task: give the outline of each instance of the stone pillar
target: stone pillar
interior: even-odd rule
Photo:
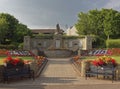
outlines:
[[[85,75],[86,63],[84,60],[81,62],[81,76],[84,77]]]
[[[80,58],[81,54],[82,44],[80,38],[79,40],[78,51],[78,55]]]
[[[30,50],[31,48],[31,37],[29,36],[25,36],[24,39],[24,45],[23,49],[26,50]]]
[[[85,36],[85,49],[87,50],[92,49],[92,40],[91,36]]]

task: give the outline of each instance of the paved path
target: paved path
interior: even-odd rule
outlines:
[[[93,78],[94,79],[88,78],[86,81],[84,77],[80,77],[79,75],[74,69],[69,60],[69,58],[50,58],[44,70],[40,76],[40,77],[35,79],[34,81],[32,80],[27,79],[20,81],[11,82],[10,84],[0,84],[0,89],[68,89],[66,88],[73,89],[111,89],[115,88],[113,89],[119,89],[115,87],[120,87],[120,81],[115,81],[113,84],[111,80],[101,80]]]
[[[45,70],[43,71],[41,75],[41,79],[40,83],[42,84],[49,85],[55,85],[58,84],[56,85],[65,84],[72,84],[76,81],[78,81],[77,77],[79,77],[75,71],[74,71],[73,67],[72,67],[70,62],[69,59],[64,59],[59,58],[55,59],[49,59],[49,61],[48,65],[47,65]]]

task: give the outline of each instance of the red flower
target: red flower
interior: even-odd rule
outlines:
[[[13,64],[16,65],[20,62],[20,59],[19,58],[15,58],[13,61]]]
[[[9,61],[13,60],[12,59],[11,55],[10,57],[9,55],[6,59]]]
[[[99,57],[95,60],[93,60],[93,65],[98,66],[109,65],[113,65],[114,67],[118,65],[117,64],[115,60],[116,59],[111,58],[113,57],[106,56],[102,56],[104,57]]]
[[[116,61],[113,59],[111,59],[112,64],[116,64]]]
[[[11,63],[11,64],[16,65],[17,65],[17,62],[13,60]]]
[[[99,65],[98,61],[94,60],[93,62],[92,60],[93,65],[98,66],[99,66]]]
[[[13,59],[11,56],[9,56],[4,60],[4,64],[5,63],[8,65],[15,65],[13,66],[20,65],[24,65],[24,61],[20,58],[17,57]]]
[[[103,60],[99,60],[98,63],[100,66],[104,65],[105,63],[104,64]]]

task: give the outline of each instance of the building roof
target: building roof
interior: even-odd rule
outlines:
[[[34,33],[49,33],[54,34],[56,30],[57,29],[32,29],[30,30]],[[62,29],[61,30],[64,32]]]

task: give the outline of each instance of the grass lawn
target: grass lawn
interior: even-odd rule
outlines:
[[[33,58],[29,56],[28,57],[26,56],[22,57],[21,55],[20,58],[22,58],[24,60],[33,60]],[[0,56],[0,65],[4,64],[3,63],[3,60],[7,57],[5,56]],[[12,56],[12,58],[15,58],[17,56]]]
[[[120,56],[113,56],[113,57],[120,65]]]

